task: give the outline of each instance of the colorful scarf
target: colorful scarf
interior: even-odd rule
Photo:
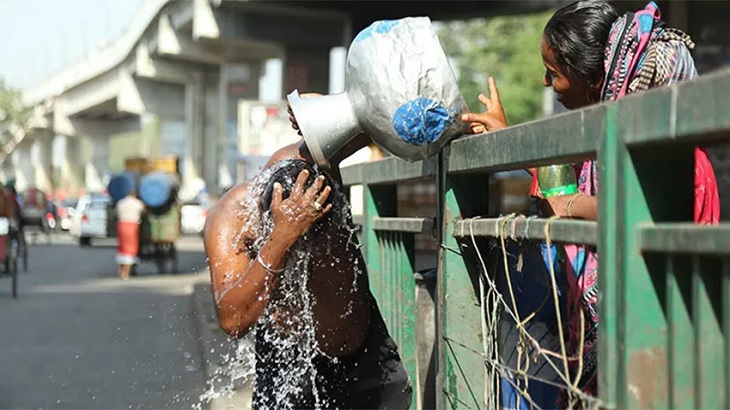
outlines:
[[[603,101],[612,101],[632,93],[695,78],[697,74],[690,52],[694,45],[688,35],[679,30],[666,28],[660,17],[660,12],[655,2],[650,2],[643,10],[633,13],[626,13],[613,24],[605,51],[604,65],[606,73],[601,97]],[[569,323],[569,348],[571,380],[580,377],[579,387],[587,394],[597,397],[598,339],[598,257],[595,247],[580,245],[565,245],[566,261],[563,265],[569,286],[567,308]],[[695,223],[718,224],[720,211],[718,191],[713,169],[705,151],[698,147],[695,152]],[[598,187],[596,161],[585,161],[578,172],[578,188],[581,193],[593,196],[597,195]],[[563,395],[559,404],[563,407],[574,407],[567,400],[567,395]],[[578,375],[578,355],[582,352],[583,361],[582,372]],[[585,336],[582,350],[579,339],[582,326]],[[535,194],[540,192],[534,182]],[[581,325],[581,312],[584,319]]]

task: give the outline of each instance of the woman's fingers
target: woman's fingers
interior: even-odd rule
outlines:
[[[492,101],[487,97],[483,94],[479,94],[478,96],[478,100],[484,105],[487,111],[490,111],[493,105]]]
[[[461,118],[463,122],[472,123],[476,123],[481,124],[485,129],[480,132],[492,131],[504,128],[507,126],[498,119],[489,114],[465,113],[467,114],[463,114]],[[473,124],[469,127],[472,129],[479,126]]]
[[[307,180],[309,176],[309,170],[304,170],[300,172],[300,173],[292,189],[291,197],[296,198],[300,196],[304,193],[304,188]]]
[[[485,124],[489,121],[489,117],[488,116],[484,114],[471,113],[467,113],[462,115],[462,121],[468,123],[476,123]]]
[[[490,76],[488,79],[488,84],[490,92],[491,101],[495,104],[501,104],[499,94],[498,87],[497,89],[496,83],[493,77]]]
[[[472,134],[478,134],[485,133],[487,130],[485,126],[483,124],[479,123],[471,123],[469,127],[469,132]]]

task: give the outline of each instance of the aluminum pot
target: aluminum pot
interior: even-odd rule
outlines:
[[[340,94],[301,99],[297,90],[288,95],[288,100],[310,152],[320,167],[329,167],[329,159],[343,146],[359,133],[364,132],[379,146],[397,156],[410,161],[422,160],[434,155],[451,140],[464,132],[467,126],[460,119],[460,114],[466,111],[466,105],[458,87],[458,83],[429,19],[423,17],[376,21],[356,36],[348,51],[346,74],[347,91]]]

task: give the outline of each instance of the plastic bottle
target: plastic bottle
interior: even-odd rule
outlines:
[[[563,164],[561,165],[551,165],[537,168],[537,174],[538,182],[544,198],[560,195],[569,195],[578,193],[578,189],[575,172],[573,166],[569,164]]]

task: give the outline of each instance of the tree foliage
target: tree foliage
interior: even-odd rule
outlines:
[[[500,96],[510,124],[515,124],[539,118],[542,113],[543,89],[542,80],[544,73],[540,52],[540,42],[543,29],[552,13],[500,17],[449,22],[439,26],[438,34],[443,47],[457,73],[461,90],[470,110],[481,112],[484,108],[477,99],[479,93],[488,94],[487,79],[489,75],[494,77],[500,92]]]
[[[4,81],[0,78],[0,122],[4,127],[8,127],[12,125],[24,130],[28,129],[33,112],[33,108],[24,104],[22,98],[20,91],[6,85]]]

